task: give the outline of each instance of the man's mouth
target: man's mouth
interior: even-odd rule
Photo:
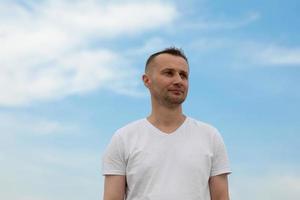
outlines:
[[[171,89],[172,90],[168,90],[173,93],[178,94],[184,93],[184,91],[183,90]]]

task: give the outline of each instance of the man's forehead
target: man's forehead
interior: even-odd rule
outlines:
[[[163,53],[158,55],[152,60],[157,61],[172,61],[176,60],[180,62],[183,62],[187,64],[186,60],[182,57],[177,55],[173,55],[168,53]]]
[[[169,54],[165,53],[159,55],[154,58],[151,65],[161,68],[180,68],[185,71],[188,71],[188,64],[185,59],[179,56]]]

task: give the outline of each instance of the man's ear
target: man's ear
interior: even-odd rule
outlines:
[[[142,79],[144,83],[144,84],[148,89],[149,87],[150,80],[149,75],[145,74],[142,76]]]

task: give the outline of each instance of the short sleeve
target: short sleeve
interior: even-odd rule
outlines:
[[[212,167],[210,176],[214,176],[222,174],[231,173],[230,164],[229,166],[229,161],[225,145],[221,136],[217,130],[213,140],[213,150]]]
[[[124,155],[124,146],[121,140],[121,138],[119,134],[114,134],[109,144],[106,149],[102,159],[102,174],[105,175],[125,175],[126,173],[126,165]]]

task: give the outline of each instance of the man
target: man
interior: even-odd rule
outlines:
[[[222,200],[229,200],[227,175],[231,173],[225,147],[222,138],[215,128],[207,124],[183,115],[182,105],[188,93],[189,81],[189,69],[188,60],[181,50],[176,48],[168,48],[150,56],[146,63],[145,73],[142,78],[145,86],[149,89],[151,96],[152,112],[148,117],[131,123],[116,132],[107,148],[103,158],[103,175],[105,175],[104,192],[104,200]]]

